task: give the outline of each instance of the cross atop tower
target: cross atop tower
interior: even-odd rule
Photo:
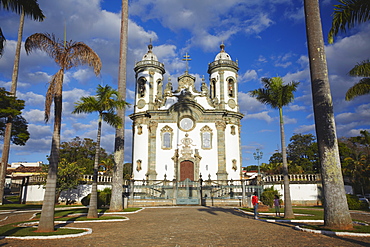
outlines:
[[[185,57],[181,60],[184,61],[186,61],[186,71],[184,72],[188,73],[189,69],[188,61],[191,61],[190,54],[189,56],[187,52],[183,57]]]

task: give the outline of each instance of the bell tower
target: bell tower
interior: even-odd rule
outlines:
[[[153,46],[150,43],[148,46],[148,51],[143,57],[141,61],[137,62],[134,68],[136,81],[135,106],[135,112],[144,112],[148,110],[152,110],[157,109],[163,100],[163,76],[165,72],[164,64],[159,62],[156,55],[152,51]]]
[[[235,112],[239,112],[238,97],[237,93],[238,91],[237,76],[238,78],[238,63],[233,61],[232,60],[229,54],[225,52],[225,44],[220,45],[221,50],[215,58],[214,62],[210,63],[208,67],[208,72],[210,76],[210,95],[211,99],[215,105],[219,109],[223,109]]]

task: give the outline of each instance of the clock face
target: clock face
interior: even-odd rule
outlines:
[[[188,118],[183,118],[180,122],[180,128],[186,131],[192,129],[194,124],[192,119]]]

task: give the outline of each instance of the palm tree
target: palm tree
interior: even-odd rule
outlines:
[[[100,75],[101,65],[101,61],[98,55],[88,46],[81,42],[74,42],[72,41],[64,42],[49,34],[35,33],[27,38],[25,45],[26,52],[28,54],[34,50],[39,49],[46,52],[58,64],[60,68],[56,74],[54,75],[49,83],[49,87],[46,94],[45,107],[45,122],[49,120],[52,101],[54,101],[54,127],[52,139],[51,151],[49,159],[49,167],[45,193],[38,231],[43,231],[47,232],[54,231],[54,216],[55,196],[59,156],[62,109],[62,95],[63,79],[65,71],[70,69],[79,65],[87,65],[94,68],[95,75]]]
[[[333,16],[332,26],[329,32],[328,37],[328,43],[334,43],[334,38],[340,31],[345,32],[349,29],[353,28],[357,24],[366,22],[370,20],[370,0],[338,0],[342,4],[335,5]],[[349,73],[349,75],[354,76],[361,76],[365,77],[349,89],[346,94],[345,98],[348,102],[358,96],[364,95],[370,93],[370,60],[365,60],[355,66]]]
[[[16,48],[15,57],[12,76],[12,84],[10,93],[15,97],[16,95],[18,74],[19,68],[20,53],[24,22],[24,17],[27,16],[31,17],[33,20],[42,21],[45,17],[42,12],[36,0],[26,1],[28,0],[17,1],[5,0],[0,1],[0,7],[1,7],[7,10],[11,10],[19,14],[20,14],[20,23],[18,31],[18,36]],[[7,122],[4,137],[4,143],[2,152],[0,174],[0,188],[4,188],[6,172],[6,169],[8,162],[10,147],[11,130],[13,124],[12,118],[9,118]],[[0,56],[3,54],[4,46],[6,40],[0,27]],[[4,190],[0,189],[0,206],[3,202],[3,191]]]
[[[123,211],[123,200],[122,196],[123,192],[123,179],[124,157],[124,134],[125,126],[124,122],[125,118],[125,108],[121,108],[123,109],[118,109],[117,113],[121,118],[123,122],[121,127],[116,129],[115,141],[114,154],[114,163],[112,182],[112,194],[110,204],[110,211]],[[118,91],[121,97],[121,100],[126,101],[126,67],[128,40],[128,0],[122,0],[121,21],[120,46],[120,51],[118,85]]]
[[[320,161],[322,177],[324,201],[324,221],[326,226],[331,228],[348,229],[352,228],[352,220],[348,208],[341,169],[338,145],[333,110],[333,106],[328,76],[325,51],[318,0],[304,0],[307,38],[311,80],[312,93],[316,132]]]
[[[281,77],[274,77],[270,78],[261,78],[264,85],[264,88],[257,89],[249,92],[251,96],[256,97],[256,99],[262,103],[269,105],[273,108],[279,110],[280,127],[281,141],[282,151],[283,165],[284,187],[284,201],[285,199],[284,216],[286,218],[294,218],[294,214],[292,208],[290,192],[288,170],[287,155],[286,150],[285,137],[283,117],[283,112],[282,108],[292,102],[294,98],[293,92],[295,92],[299,83],[294,81],[290,83],[285,85]]]
[[[83,113],[89,113],[98,112],[99,115],[98,122],[96,149],[94,162],[94,166],[92,188],[88,213],[87,218],[98,218],[97,205],[98,201],[97,186],[97,181],[99,165],[100,146],[101,134],[102,121],[104,121],[110,125],[116,128],[121,127],[122,123],[122,118],[115,114],[116,109],[124,108],[128,104],[122,100],[118,92],[107,85],[104,87],[98,85],[97,93],[96,96],[82,97],[80,102],[75,103],[75,108],[72,113],[76,114]]]

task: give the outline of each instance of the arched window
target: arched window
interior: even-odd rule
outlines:
[[[235,84],[234,80],[230,78],[229,80],[228,78],[228,93],[229,97],[235,97]]]
[[[138,96],[141,98],[145,96],[145,94],[146,88],[145,90],[146,79],[142,77],[142,78],[139,79],[137,85]]]
[[[169,132],[165,132],[164,134],[163,132],[163,148],[171,148],[171,134]]]
[[[172,128],[167,125],[161,129],[161,133],[162,149],[167,149],[165,150],[172,149],[173,130]]]
[[[212,129],[208,126],[203,126],[205,127],[201,128],[201,133],[202,149],[212,149]]]
[[[213,78],[210,83],[211,93],[211,97],[213,100],[216,96],[216,79]]]
[[[158,98],[162,98],[163,86],[162,80],[158,80],[157,83],[157,96]]]

